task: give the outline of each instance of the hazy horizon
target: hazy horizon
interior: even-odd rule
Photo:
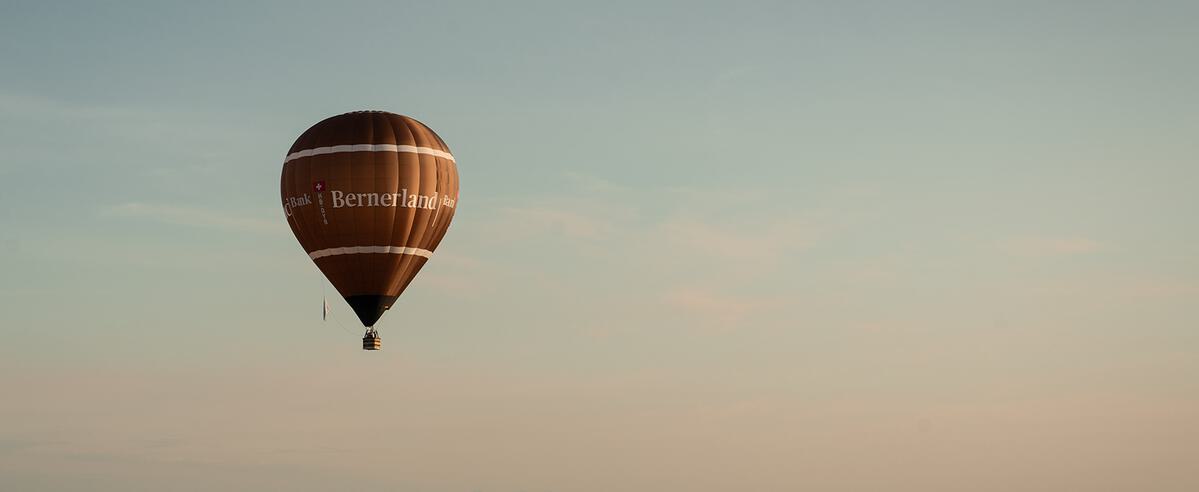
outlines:
[[[923,491],[1197,490],[1199,447],[1199,192],[1199,5],[1192,2],[525,3],[353,3],[334,7],[283,3],[0,2],[0,270],[0,490],[387,490],[496,492],[726,490]],[[379,325],[385,348],[376,354],[360,351],[361,326],[290,235],[279,200],[279,175],[285,153],[301,131],[327,116],[364,108],[417,117],[452,147],[462,182],[454,223],[429,263]],[[333,305],[333,319],[321,322],[322,296]]]

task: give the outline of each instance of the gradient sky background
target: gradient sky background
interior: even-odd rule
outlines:
[[[365,3],[338,7],[284,3],[5,2],[0,9],[0,490],[24,490],[795,491],[1199,490],[1199,63],[1199,5],[1194,2],[1096,2],[560,3]],[[363,353],[351,311],[334,295],[335,320],[323,324],[318,311],[327,287],[286,226],[277,195],[282,158],[296,136],[323,117],[368,107],[412,115],[435,129],[453,148],[463,180],[459,213],[433,260],[381,324],[384,352]]]

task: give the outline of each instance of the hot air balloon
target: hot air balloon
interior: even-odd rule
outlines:
[[[285,217],[302,248],[348,303],[366,328],[362,348],[377,351],[382,344],[374,325],[397,300],[431,256],[446,233],[457,206],[459,189],[455,160],[445,142],[423,123],[405,116],[381,111],[357,111],[328,118],[312,126],[297,138],[284,159],[281,180],[281,193]]]

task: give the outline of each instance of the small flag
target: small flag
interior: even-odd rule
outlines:
[[[331,310],[330,306],[327,300],[327,298],[323,298],[323,303],[322,320],[327,322],[327,317]]]

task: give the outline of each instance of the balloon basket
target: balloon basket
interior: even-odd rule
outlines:
[[[368,332],[362,339],[363,345],[363,350],[381,350],[381,339],[377,333],[372,332]]]

